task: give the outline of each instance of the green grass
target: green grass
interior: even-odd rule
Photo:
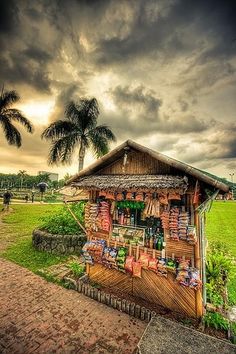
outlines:
[[[226,244],[230,250],[230,251],[236,259],[236,201],[225,201],[227,202],[219,201],[214,201],[211,211],[207,213],[206,236],[209,241],[220,241]]]
[[[26,204],[24,205],[13,205],[12,208],[13,209],[12,213],[2,216],[2,223],[0,230],[0,242],[5,245],[4,249],[0,252],[0,256],[19,264],[37,273],[39,269],[46,268],[54,264],[60,263],[66,259],[66,257],[53,255],[48,253],[37,251],[32,247],[32,230],[42,223],[41,217],[55,213],[62,207],[59,205],[38,205]]]
[[[232,256],[236,258],[236,201],[214,201],[211,211],[207,214],[206,235],[209,242],[219,241],[227,245],[230,252]],[[229,300],[230,304],[236,304],[236,265],[234,273],[231,278],[228,286],[228,290]]]

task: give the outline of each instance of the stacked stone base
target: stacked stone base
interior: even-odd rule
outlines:
[[[44,251],[49,253],[61,255],[69,255],[73,254],[75,255],[79,255],[83,246],[86,241],[86,237],[84,234],[72,235],[59,235],[51,234],[43,230],[35,229],[33,232],[32,240],[34,248],[40,251]]]

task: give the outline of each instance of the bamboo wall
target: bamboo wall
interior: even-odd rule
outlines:
[[[89,276],[91,280],[106,287],[119,290],[126,294],[129,294],[160,305],[183,314],[190,317],[196,317],[197,315],[195,296],[196,296],[194,289],[186,288],[179,285],[175,280],[175,275],[169,272],[168,274],[168,278],[158,276],[154,272],[146,270],[142,270],[142,278],[137,278],[113,269],[108,269],[98,263],[89,267]]]

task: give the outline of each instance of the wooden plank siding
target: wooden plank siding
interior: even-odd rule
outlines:
[[[128,274],[126,274],[114,269],[108,269],[100,264],[96,264],[89,267],[89,278],[94,282],[111,289],[117,289],[125,294],[127,294],[141,298],[151,303],[155,303],[164,307],[183,314],[190,317],[196,317],[195,298],[196,295],[194,290],[180,286],[175,280],[175,275],[169,272],[168,273],[168,278],[158,276],[153,272],[142,269],[142,278],[133,277]]]

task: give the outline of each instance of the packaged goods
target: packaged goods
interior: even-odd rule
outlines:
[[[120,247],[118,250],[117,256],[116,260],[118,269],[119,270],[123,272],[125,272],[125,263],[126,257],[128,253],[128,249],[125,247]]]
[[[133,276],[136,277],[141,278],[142,276],[142,267],[140,262],[133,262]]]
[[[140,255],[139,262],[141,264],[142,268],[147,269],[148,269],[150,257],[148,254],[143,253]]]
[[[157,273],[157,269],[158,261],[156,258],[150,258],[149,261],[148,269],[153,271]]]
[[[133,267],[134,257],[132,256],[127,256],[125,263],[125,269],[127,272],[132,274],[133,272]]]

